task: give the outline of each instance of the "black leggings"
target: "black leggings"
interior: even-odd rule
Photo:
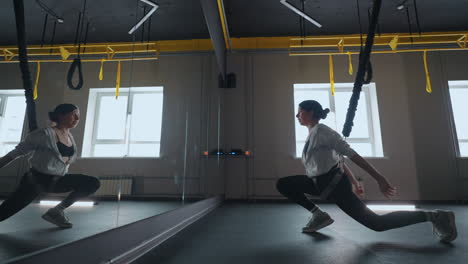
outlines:
[[[343,211],[355,220],[365,226],[375,231],[383,231],[406,226],[427,221],[425,212],[419,211],[397,211],[382,215],[376,214],[367,207],[352,191],[351,183],[346,175],[343,175],[339,183],[329,196],[327,200],[333,201]],[[289,199],[309,210],[317,206],[309,200],[304,194],[319,195],[326,187],[333,176],[327,174],[317,177],[317,184],[310,178],[304,175],[292,176],[281,178],[277,181],[277,188],[279,192]]]
[[[23,176],[19,185],[15,191],[0,205],[0,221],[7,219],[18,212],[29,204],[41,194],[45,192],[54,193],[60,193],[71,192],[60,204],[63,208],[67,208],[76,201],[93,193],[100,187],[100,183],[97,178],[80,174],[67,174],[62,177],[44,174],[32,170]]]

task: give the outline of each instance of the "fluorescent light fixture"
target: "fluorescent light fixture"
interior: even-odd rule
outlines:
[[[406,6],[406,4],[407,0],[403,0],[405,1],[399,2],[401,3],[397,5],[396,8],[396,9],[400,11],[404,9]]]
[[[92,207],[94,204],[94,202],[76,202],[72,204],[72,207]],[[41,205],[48,206],[55,206],[59,204],[61,202],[59,201],[42,200],[38,203]]]
[[[372,210],[379,211],[397,211],[401,210],[404,211],[414,211],[416,210],[415,205],[367,205],[368,208]]]
[[[159,6],[156,4],[150,1],[146,0],[140,0],[140,1],[149,5],[153,6],[153,7],[137,24],[127,33],[129,34],[133,34],[133,32],[137,30],[152,14],[156,11]]]
[[[306,19],[312,23],[313,24],[320,28],[323,26],[318,22],[306,14],[289,3],[288,4],[287,0],[280,0],[280,3],[284,5],[288,8],[302,17]]]

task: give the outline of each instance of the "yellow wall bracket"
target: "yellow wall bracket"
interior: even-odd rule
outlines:
[[[457,44],[458,44],[460,48],[467,48],[468,34],[466,34],[457,40]]]
[[[341,38],[338,43],[338,49],[340,53],[343,53],[344,51],[344,40],[345,39]]]
[[[114,57],[116,53],[115,53],[114,49],[113,49],[109,46],[106,47],[107,51],[107,58],[109,59],[113,59],[113,57]]]
[[[6,61],[12,61],[12,60],[16,55],[16,54],[7,49],[3,49],[4,56]]]

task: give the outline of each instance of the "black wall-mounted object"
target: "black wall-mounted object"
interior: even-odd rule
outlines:
[[[227,157],[240,156],[238,157],[244,156],[242,157],[247,157],[251,156],[251,152],[249,151],[245,151],[241,149],[231,149],[230,151],[226,151],[226,152],[222,149],[214,149],[210,151],[204,151],[202,154],[207,157],[214,157],[216,156]]]
[[[226,75],[226,78],[223,78],[221,74],[219,76],[219,88],[236,88],[236,74],[234,73],[230,73]]]

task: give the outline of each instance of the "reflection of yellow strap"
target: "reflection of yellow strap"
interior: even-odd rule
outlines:
[[[351,53],[349,52],[347,52],[348,56],[349,64],[349,70],[348,68],[349,75],[352,75],[353,73],[353,69],[352,60]]]
[[[335,94],[335,90],[334,75],[333,64],[333,60],[332,55],[329,55],[329,68],[330,78],[331,92],[333,97]]]
[[[118,99],[120,86],[120,82],[121,68],[121,61],[118,62],[117,72],[116,85],[116,89],[115,93],[116,99]]]
[[[432,93],[432,89],[430,75],[428,70],[427,59],[427,52],[425,49],[423,57],[424,59],[424,64],[426,76],[426,90],[428,93]]]
[[[34,88],[33,92],[33,96],[34,100],[36,100],[38,96],[38,91],[37,93],[39,80],[40,74],[40,62],[37,62],[37,66],[36,79]]]
[[[390,42],[389,45],[394,52],[397,48],[399,39],[399,36],[395,36]]]
[[[99,75],[99,80],[103,80],[103,70],[104,60],[101,60],[101,65]]]

